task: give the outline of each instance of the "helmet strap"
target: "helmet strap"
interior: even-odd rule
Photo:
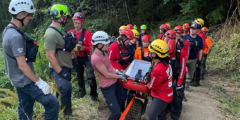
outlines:
[[[19,21],[20,23],[21,21],[22,26],[24,26],[24,22],[23,22],[28,15],[27,15],[23,18],[22,19],[18,19],[14,14],[13,17],[13,18]]]
[[[102,47],[98,48],[99,47],[95,47],[100,50],[101,51],[102,51],[104,57],[105,55],[105,54],[103,50],[101,49],[106,45],[102,45]]]

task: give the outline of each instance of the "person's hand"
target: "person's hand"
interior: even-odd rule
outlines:
[[[178,97],[183,97],[184,95],[184,94],[183,90],[184,92],[183,85],[177,85],[176,88],[176,92]]]
[[[44,81],[40,78],[39,77],[39,81],[38,81],[34,84],[39,87],[39,90],[40,88],[45,95],[50,94],[50,86]]]
[[[118,75],[120,76],[119,80],[120,79],[125,82],[129,81],[128,80],[128,76],[124,74]]]
[[[201,60],[199,59],[198,58],[197,63],[198,67],[201,67]]]
[[[71,74],[68,72],[62,69],[58,74],[63,78],[69,81],[71,81]]]
[[[122,75],[124,73],[120,72],[117,68],[116,71],[117,76],[118,75]]]

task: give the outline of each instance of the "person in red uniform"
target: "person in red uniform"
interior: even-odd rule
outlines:
[[[169,63],[169,56],[168,58],[169,52],[168,45],[162,40],[157,39],[152,42],[149,47],[149,52],[150,50],[153,61],[153,64],[151,72],[151,79],[149,83],[147,85],[148,87],[151,91],[151,93],[150,93],[153,98],[152,102],[146,114],[147,120],[156,120],[156,118],[163,120],[166,120],[166,116],[165,109],[170,102],[171,102],[173,98],[172,79],[172,75],[173,75],[171,66]]]
[[[190,26],[188,23],[184,23],[186,24],[183,24],[183,37],[185,34],[189,34]]]
[[[86,92],[84,80],[84,65],[86,69],[87,79],[91,89],[90,95],[92,100],[96,101],[98,96],[97,91],[97,85],[94,73],[94,70],[92,66],[88,56],[89,56],[92,45],[91,42],[92,35],[91,32],[82,27],[82,26],[84,22],[84,15],[80,12],[76,12],[78,13],[75,13],[72,19],[74,24],[75,29],[70,30],[69,32],[74,34],[75,35],[78,42],[74,50],[75,59],[73,59],[73,66],[76,66],[76,70],[77,74],[76,78],[78,81],[80,96],[80,98],[83,98],[86,94]]]
[[[127,28],[126,28],[121,31],[121,32],[117,42],[112,43],[108,50],[108,55],[110,60],[113,67],[118,70],[121,71],[126,69],[130,63],[130,55],[128,53],[127,46],[132,38],[133,40],[134,35],[131,29]],[[121,96],[122,98],[121,111],[124,111],[125,107],[125,101],[127,97],[127,89],[121,87]]]
[[[162,24],[159,28],[160,28],[160,36],[159,34],[158,39],[163,40],[164,40],[164,35],[169,29],[170,31],[170,27],[166,24]]]
[[[196,87],[200,85],[201,71],[201,61],[203,58],[203,54],[201,58],[199,58],[199,53],[197,59],[196,70],[194,76],[194,77],[191,84],[190,85],[194,87]],[[198,37],[199,35],[202,39],[203,43],[203,50],[205,47],[205,38],[206,40],[205,34],[201,31],[201,27],[202,28],[204,24],[204,20],[203,20],[200,18],[196,19],[195,19],[194,23],[196,23],[198,27],[197,27],[196,31],[197,30]]]

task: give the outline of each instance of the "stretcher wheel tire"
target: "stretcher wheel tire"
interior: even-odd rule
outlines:
[[[135,98],[135,100],[134,100],[132,105],[129,110],[124,120],[141,120],[141,114],[143,106],[143,102],[139,99]]]

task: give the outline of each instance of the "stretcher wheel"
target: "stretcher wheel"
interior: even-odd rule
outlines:
[[[135,101],[134,99],[133,103],[128,112],[127,115],[126,115],[124,120],[141,120],[141,114],[143,106],[143,102],[139,99],[135,98]]]

